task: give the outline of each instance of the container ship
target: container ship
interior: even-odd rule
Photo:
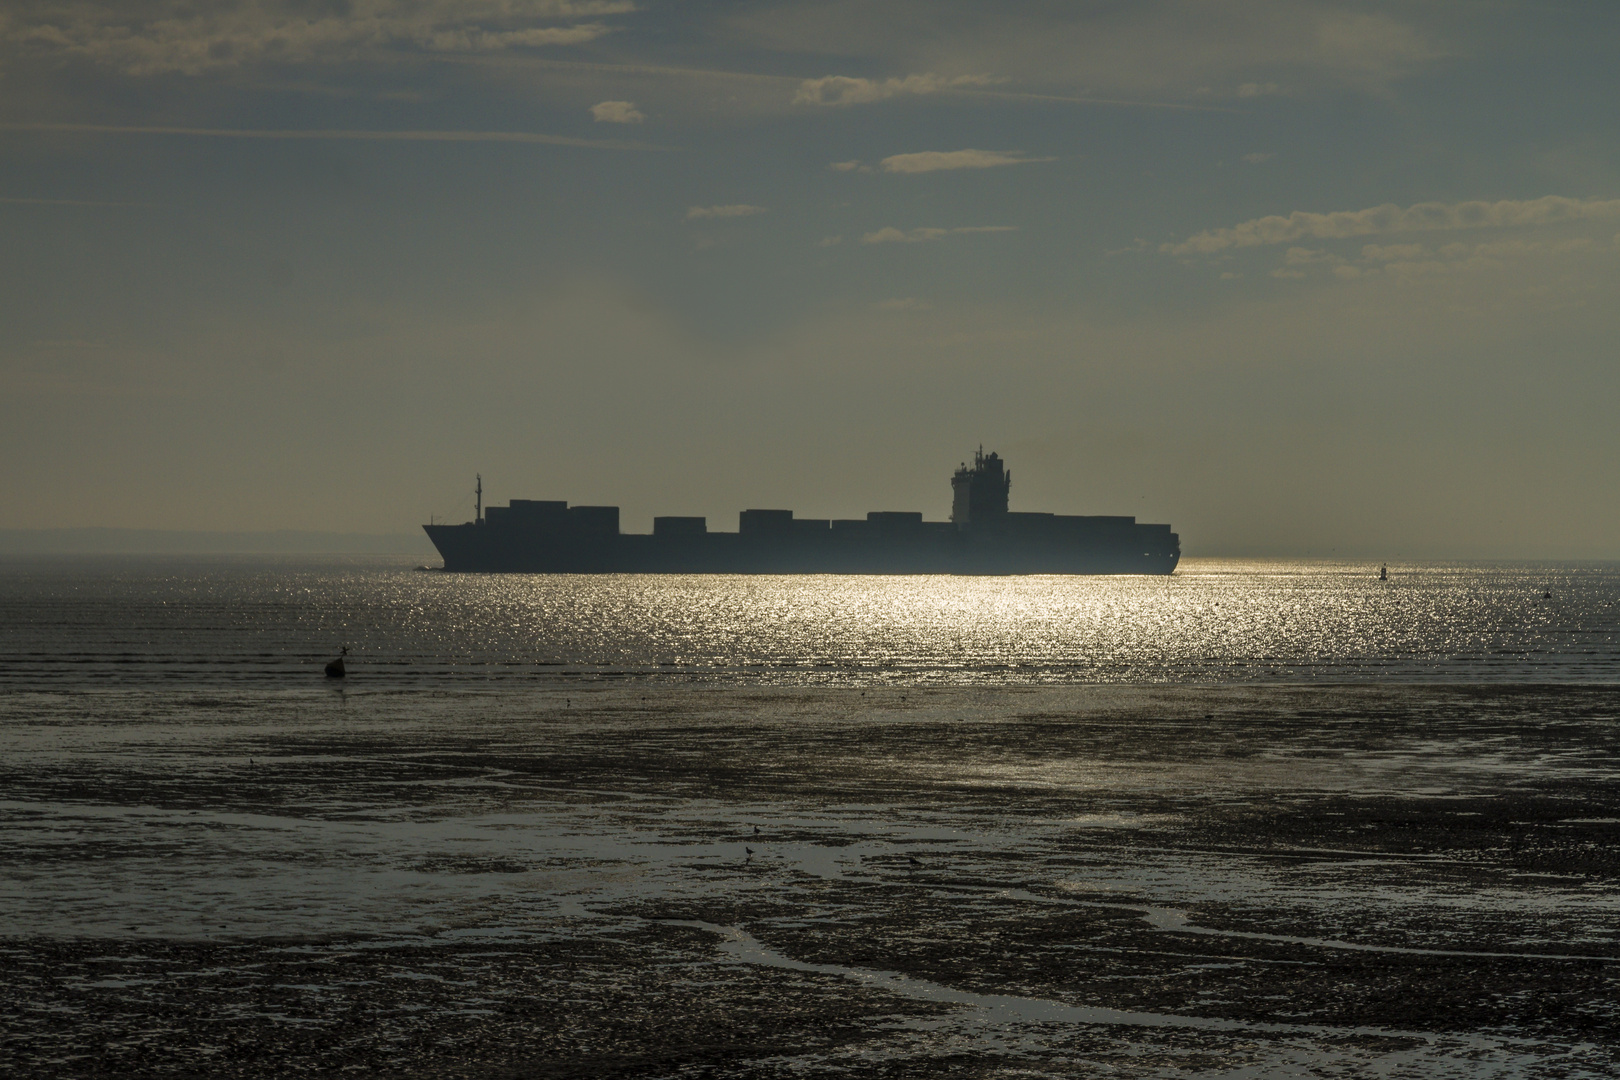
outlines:
[[[508,505],[483,507],[480,477],[475,498],[475,520],[461,524],[430,524],[423,527],[451,572],[585,573],[934,574],[1172,574],[1180,558],[1179,536],[1166,524],[1140,524],[1131,516],[1079,516],[1009,511],[1011,475],[999,455],[981,450],[952,476],[953,507],[948,521],[925,521],[921,512],[879,511],[851,520],[805,519],[784,508],[741,510],[736,532],[709,531],[705,517],[655,517],[652,534],[621,533],[618,507],[513,498]]]

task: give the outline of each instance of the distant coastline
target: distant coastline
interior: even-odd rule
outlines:
[[[374,534],[289,530],[254,532],[230,532],[83,527],[48,529],[0,529],[0,555],[112,554],[384,554],[437,556],[430,542],[420,533]]]

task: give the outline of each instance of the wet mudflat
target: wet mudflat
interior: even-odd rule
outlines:
[[[279,1075],[354,1070],[398,1076],[1614,1076],[1620,1061],[1620,695],[1609,687],[1366,687],[790,689],[561,685],[441,694],[364,689],[337,692],[152,690],[0,694],[0,1065],[11,1075]]]

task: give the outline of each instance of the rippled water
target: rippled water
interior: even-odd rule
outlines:
[[[997,1074],[1172,1076],[1606,1077],[1616,1075],[1617,745],[1613,683],[1620,682],[1620,565],[1415,565],[1390,568],[1318,562],[1187,560],[1173,577],[452,576],[389,560],[131,558],[0,561],[0,957],[0,1040],[31,1075],[326,1074],[350,1067],[416,1076],[530,1071],[538,1060],[587,1076],[649,1060],[748,1077]],[[327,681],[321,665],[347,643],[351,677]]]
[[[1353,681],[1620,682],[1620,564],[1423,564],[1392,567],[1387,582],[1366,564],[1293,561],[1186,560],[1173,577],[723,576],[446,575],[387,560],[132,559],[0,561],[0,682],[28,686],[156,682],[280,683],[295,677],[319,677],[320,665],[343,644],[352,648],[351,682],[390,685],[546,678],[644,677],[778,683],[939,683]]]

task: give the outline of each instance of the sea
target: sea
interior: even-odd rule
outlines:
[[[191,557],[12,559],[0,563],[0,686],[66,689],[173,685],[292,688],[347,646],[354,684],[370,687],[464,687],[595,679],[790,685],[1224,684],[1250,682],[1620,682],[1620,564],[1431,563],[1387,567],[1365,563],[1189,559],[1171,576],[937,576],[461,575],[422,570],[406,559]]]
[[[1187,558],[1171,577],[455,575],[392,556],[12,557],[0,560],[0,1068],[8,1075],[786,1076],[1599,1077],[1620,1075],[1620,563],[1389,563]],[[323,672],[346,649],[343,679]]]

